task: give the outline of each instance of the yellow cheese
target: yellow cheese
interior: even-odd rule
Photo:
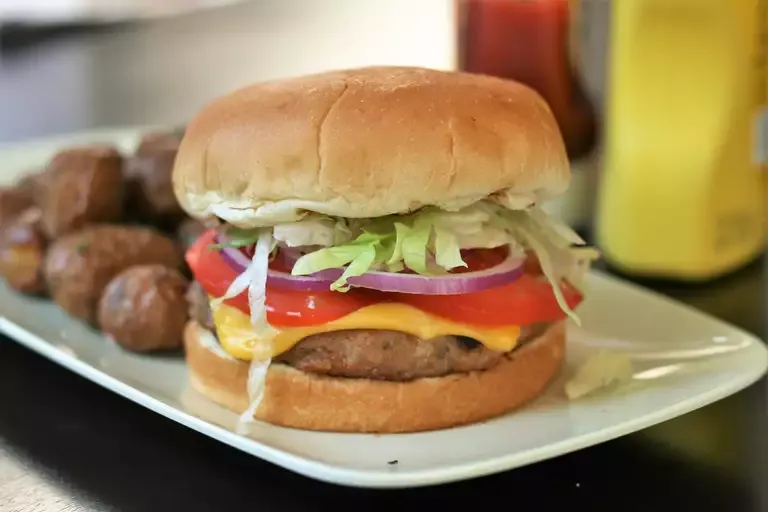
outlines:
[[[280,329],[272,342],[272,358],[289,350],[306,337],[316,334],[342,330],[361,329],[390,330],[404,332],[425,340],[448,335],[464,336],[472,338],[490,349],[505,352],[512,350],[516,345],[520,332],[519,326],[509,326],[494,328],[486,328],[459,323],[438,317],[404,304],[392,303],[382,303],[363,308],[337,320],[324,324],[305,327]],[[224,305],[220,305],[213,309],[213,319],[216,326],[218,338],[224,350],[234,357],[245,360],[251,360],[258,349],[260,340],[255,335],[248,316],[235,308]]]

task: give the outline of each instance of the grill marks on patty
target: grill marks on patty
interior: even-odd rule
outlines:
[[[290,365],[303,371],[337,377],[362,378],[377,380],[404,381],[426,377],[439,377],[454,373],[488,370],[497,365],[507,355],[487,348],[473,339],[462,336],[445,336],[429,340],[423,340],[406,333],[394,331],[356,329],[317,334],[307,337],[290,350],[277,357],[274,361]],[[189,289],[190,316],[205,328],[215,332],[207,295],[196,281]],[[520,344],[535,338],[546,330],[549,324],[536,324],[522,329]]]

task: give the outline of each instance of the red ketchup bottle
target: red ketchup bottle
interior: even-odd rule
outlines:
[[[569,156],[572,161],[589,153],[595,141],[595,121],[592,109],[578,82],[572,61],[569,34],[570,19],[569,0],[458,0],[459,26],[459,67],[466,71],[498,76],[519,81],[538,91],[550,105],[564,138]]]

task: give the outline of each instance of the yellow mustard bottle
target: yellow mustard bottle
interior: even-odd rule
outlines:
[[[765,0],[622,0],[612,2],[603,156],[596,216],[597,243],[610,263],[629,274],[695,281],[710,279],[736,269],[757,257],[766,244],[766,195],[765,148],[760,127],[765,126],[766,74],[764,48]]]

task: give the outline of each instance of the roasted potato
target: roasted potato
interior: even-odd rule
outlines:
[[[96,225],[63,236],[51,244],[46,256],[44,272],[50,295],[56,303],[71,315],[92,324],[96,322],[98,302],[108,282],[120,272],[134,265],[157,264],[180,270],[183,264],[182,254],[175,241],[150,228],[134,226]]]
[[[175,152],[178,148],[181,141],[181,137],[179,133],[173,132],[151,132],[143,135],[135,151],[135,156],[145,156],[168,150]]]
[[[183,331],[188,319],[188,306],[185,296],[189,283],[178,271],[158,264],[133,266],[121,272],[109,282],[99,302],[98,323],[103,333],[115,340],[118,344],[127,349],[140,352],[180,348],[183,342]]]
[[[0,228],[0,276],[14,289],[23,293],[41,295],[45,293],[46,289],[43,270],[47,240],[41,229],[40,222],[41,215],[39,209],[32,207],[23,212],[7,224]]]
[[[0,227],[10,222],[22,212],[33,204],[31,196],[23,189],[19,187],[2,187],[0,190]]]
[[[38,184],[44,177],[44,170],[35,170],[27,174],[16,183],[16,188],[23,194],[28,197],[30,202],[34,202],[35,197]]]
[[[126,160],[123,170],[126,188],[125,207],[127,214],[136,221],[170,231],[175,229],[185,216],[174,194],[172,182],[172,172],[176,152],[176,148],[158,148],[153,151],[131,157]]]
[[[122,173],[122,158],[115,148],[108,146],[88,146],[63,150],[53,157],[45,173],[35,186],[35,202],[42,212],[42,222],[43,228],[49,238],[54,239],[90,224],[119,222],[123,216],[123,203],[124,191]]]

